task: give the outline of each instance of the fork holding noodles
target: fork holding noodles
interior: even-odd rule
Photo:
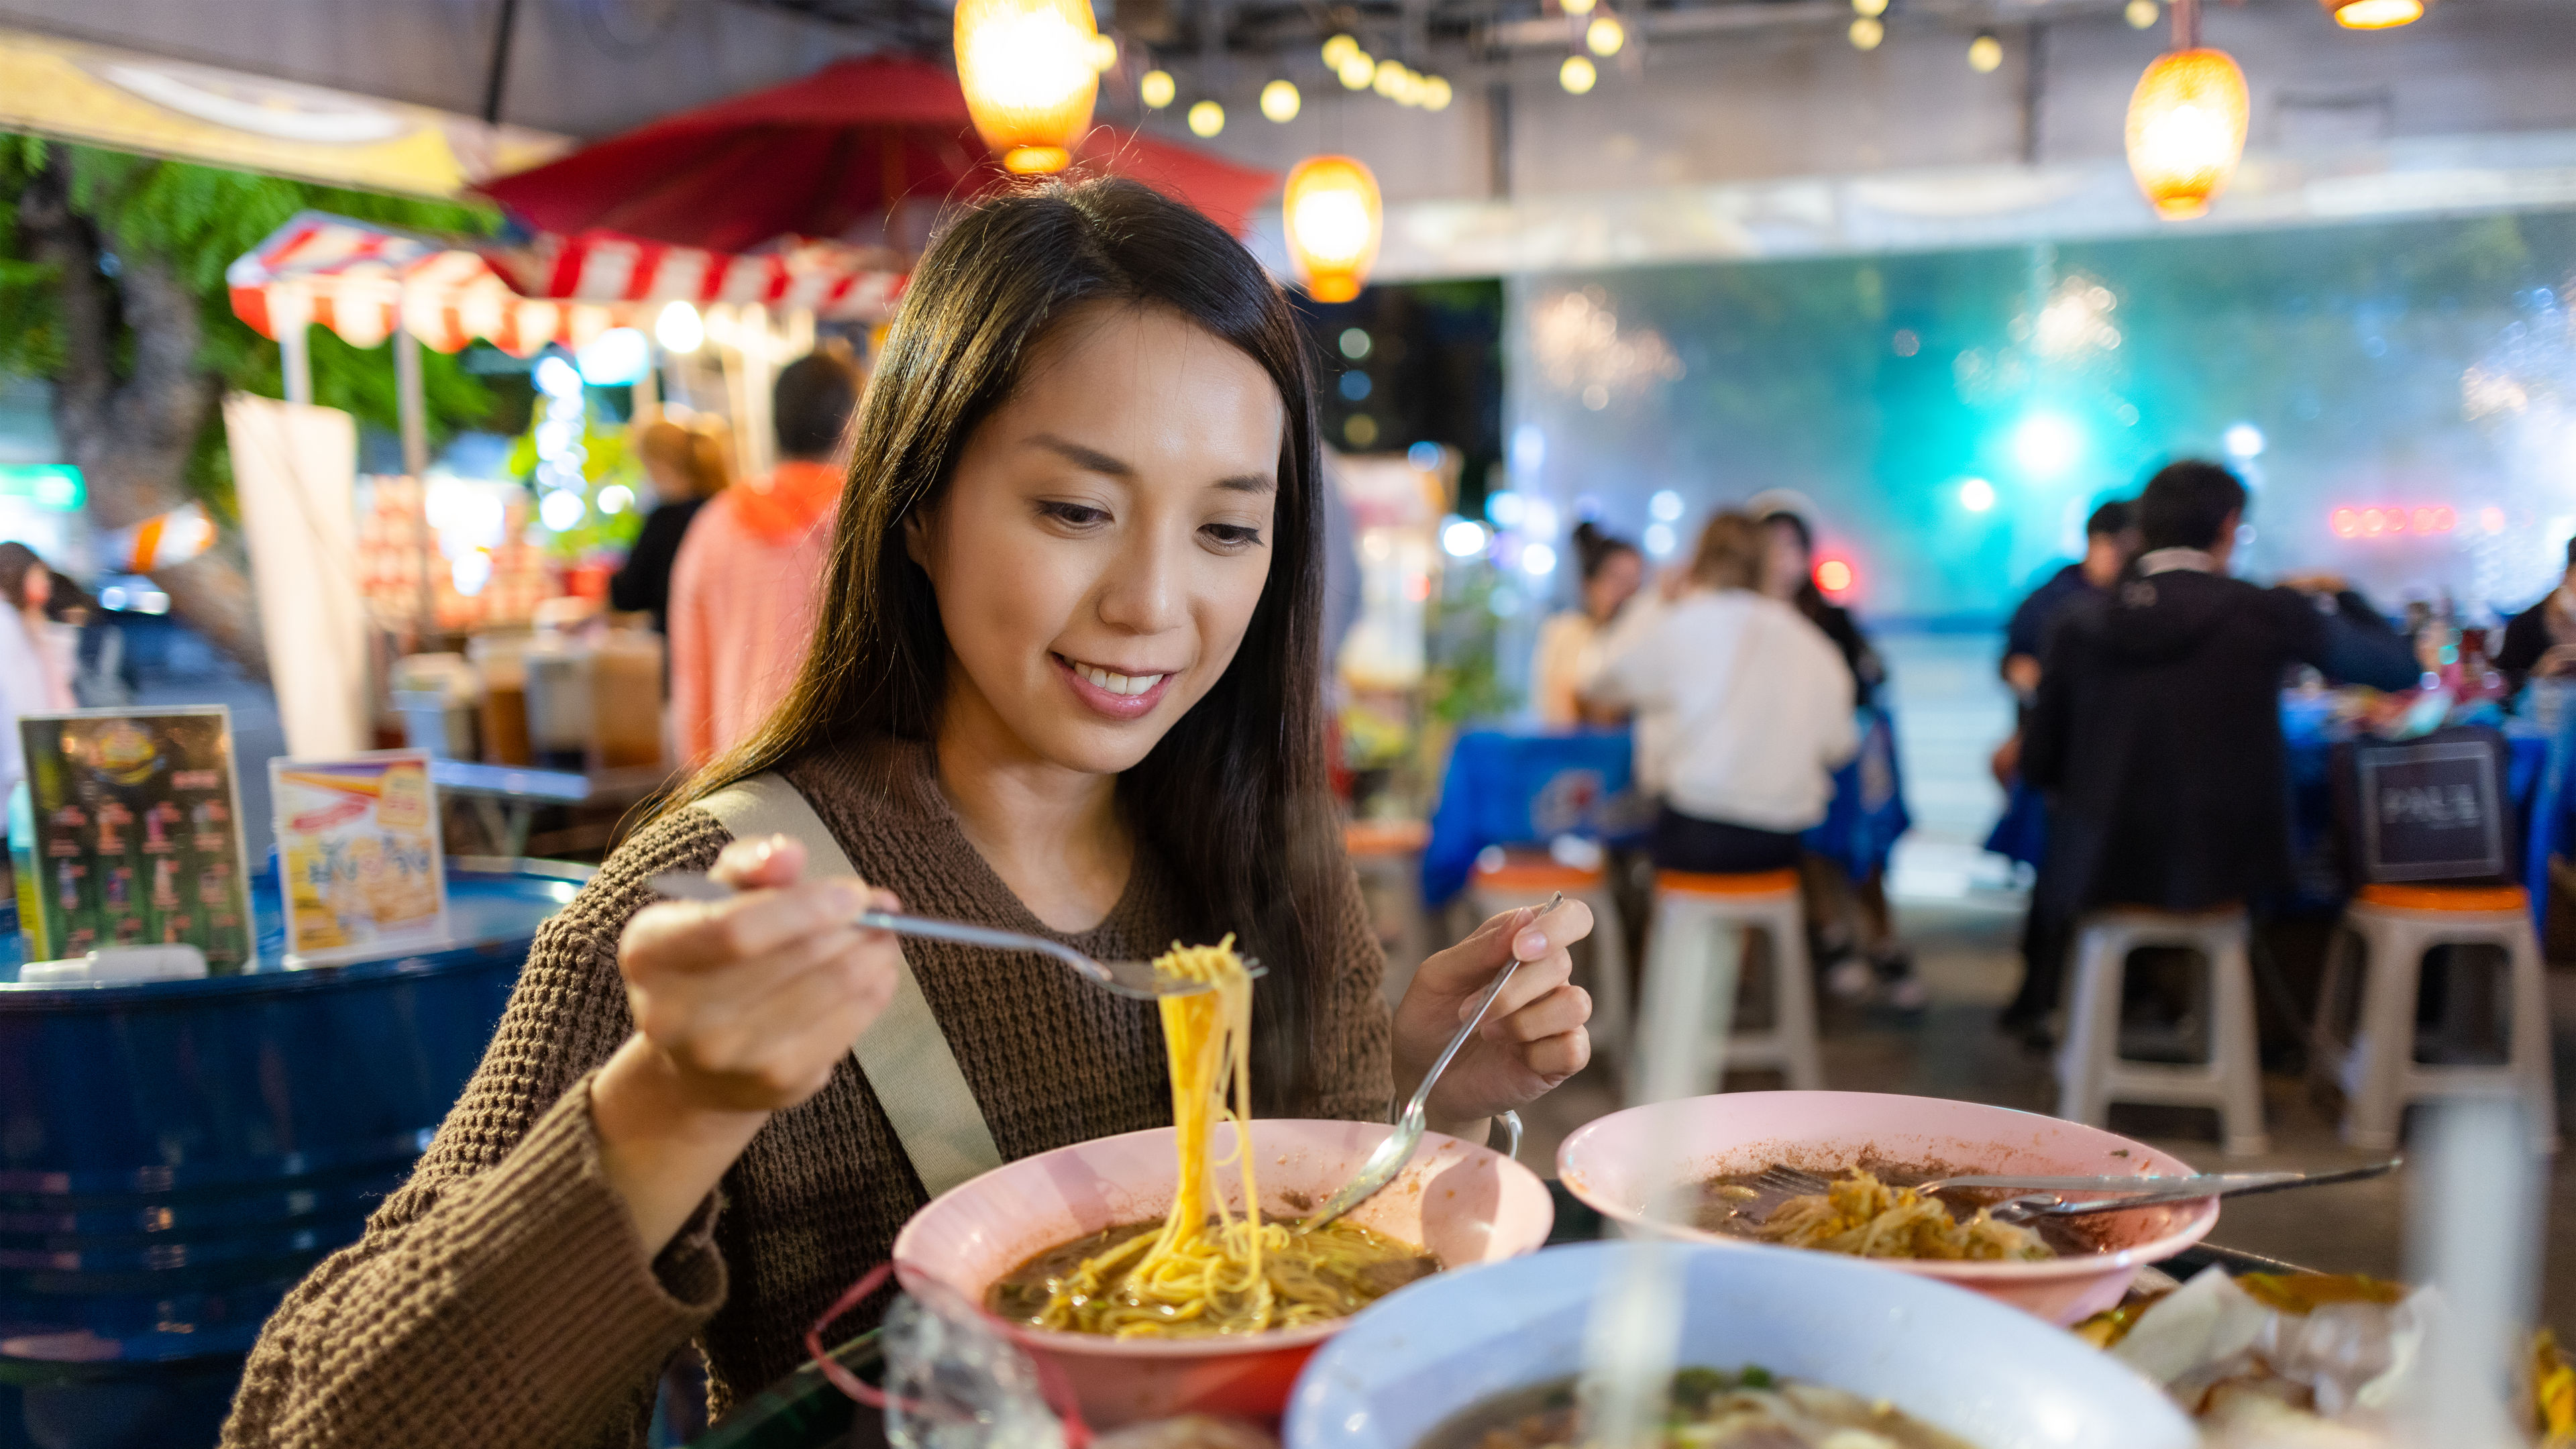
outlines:
[[[541,932],[482,1064],[407,1185],[288,1298],[251,1356],[228,1447],[444,1442],[604,1447],[640,1439],[655,1377],[684,1343],[702,1349],[718,1411],[797,1369],[813,1315],[886,1259],[898,1230],[934,1196],[1004,1164],[1098,1138],[1177,1125],[1195,1190],[1133,1236],[1080,1249],[1084,1303],[1032,1305],[1099,1333],[1247,1332],[1335,1309],[1422,1268],[1402,1243],[1365,1263],[1353,1234],[1299,1236],[1257,1212],[1253,1163],[1206,1149],[1221,1119],[1376,1119],[1417,1086],[1508,961],[1521,963],[1425,1103],[1430,1127],[1471,1141],[1587,1064],[1589,998],[1570,982],[1569,947],[1593,929],[1582,903],[1498,917],[1422,962],[1392,1009],[1382,991],[1384,960],[1329,808],[1321,668],[1325,484],[1307,341],[1288,298],[1234,238],[1199,213],[1132,182],[1043,183],[965,210],[919,258],[846,437],[847,469],[796,678],[753,736],[678,789]],[[1032,951],[870,929],[869,911],[1039,938],[1093,962],[1171,961],[1232,984],[1159,1002],[1118,996]],[[728,889],[719,899],[660,900],[654,877],[701,871]],[[1239,952],[1268,968],[1256,988],[1231,979]],[[1242,1209],[1214,1188],[1242,1173]]]

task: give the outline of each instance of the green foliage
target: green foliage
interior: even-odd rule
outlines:
[[[603,418],[595,407],[585,410],[581,443],[586,511],[581,522],[571,529],[549,535],[548,551],[557,558],[576,562],[604,550],[626,551],[640,533],[644,511],[649,507],[650,486],[639,457],[629,445],[629,432],[613,418]],[[511,474],[532,484],[539,460],[536,439],[546,409],[538,407],[526,432],[514,444],[505,465]],[[624,487],[627,499],[619,512],[611,513],[601,509],[601,493],[611,487]]]
[[[51,380],[66,366],[53,270],[30,259],[15,226],[18,199],[52,156],[67,157],[74,209],[97,229],[103,251],[165,259],[199,300],[203,336],[198,363],[226,388],[282,397],[280,350],[232,315],[224,268],[300,210],[322,210],[405,229],[487,234],[498,218],[486,209],[420,198],[394,196],[13,136],[0,136],[0,372]],[[365,426],[391,430],[399,425],[391,349],[356,349],[320,327],[310,333],[315,402],[349,411]],[[450,357],[423,351],[424,394],[432,441],[482,418],[490,406],[485,389]],[[232,492],[219,421],[211,418],[190,465],[190,487],[229,516]]]
[[[1499,665],[1499,629],[1492,605],[1501,576],[1490,564],[1471,562],[1451,567],[1440,595],[1432,603],[1428,623],[1430,657],[1424,696],[1432,722],[1455,729],[1508,716],[1518,702],[1501,681]]]

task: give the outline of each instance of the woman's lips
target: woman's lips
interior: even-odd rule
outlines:
[[[1051,660],[1078,700],[1094,711],[1113,720],[1133,720],[1148,714],[1157,706],[1171,684],[1173,675],[1168,672],[1155,675],[1124,675],[1101,666],[1070,660],[1066,656],[1050,653]]]

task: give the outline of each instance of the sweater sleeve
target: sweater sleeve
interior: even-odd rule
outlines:
[[[1356,873],[1345,861],[1333,933],[1336,967],[1315,1034],[1316,1069],[1310,1113],[1316,1118],[1384,1122],[1392,1094],[1391,1011],[1384,994],[1385,955],[1361,894]]]
[[[712,1240],[712,1198],[659,1258],[648,1258],[602,1168],[590,1111],[591,1075],[631,1031],[614,952],[624,922],[650,898],[644,879],[658,869],[703,868],[723,846],[725,832],[702,812],[686,809],[648,827],[541,931],[485,1057],[406,1184],[372,1216],[360,1241],[325,1260],[278,1308],[253,1349],[222,1443],[225,1449],[313,1449],[400,1444],[583,1446],[641,1444],[658,1372],[722,1302],[727,1274]]]

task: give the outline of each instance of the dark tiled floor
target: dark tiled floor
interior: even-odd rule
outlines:
[[[1939,1095],[2046,1112],[2055,1099],[2048,1061],[1993,1031],[1993,1014],[2018,982],[2017,916],[2009,911],[1969,906],[1905,908],[1900,921],[1934,998],[1929,1011],[1910,1021],[1879,1013],[1828,1013],[1824,1050],[1827,1079],[1834,1088]],[[2403,1174],[2388,1178],[2230,1202],[2211,1241],[2328,1270],[2396,1276],[2403,1270],[2406,1184]],[[2274,1077],[2265,1084],[2272,1151],[2260,1159],[2225,1159],[2217,1150],[2215,1120],[2176,1110],[2115,1108],[2111,1127],[2146,1139],[2205,1169],[2317,1168],[2368,1161],[2339,1141],[2336,1118],[2296,1078]],[[2547,1173],[2542,1316],[2565,1338],[2576,1337],[2576,1165],[2562,1152]],[[1618,1105],[1607,1073],[1596,1066],[1530,1111],[1526,1161],[1551,1163],[1563,1135]],[[2576,1121],[2576,972],[2553,971],[2561,1122]],[[1763,1073],[1729,1085],[1774,1086]]]

